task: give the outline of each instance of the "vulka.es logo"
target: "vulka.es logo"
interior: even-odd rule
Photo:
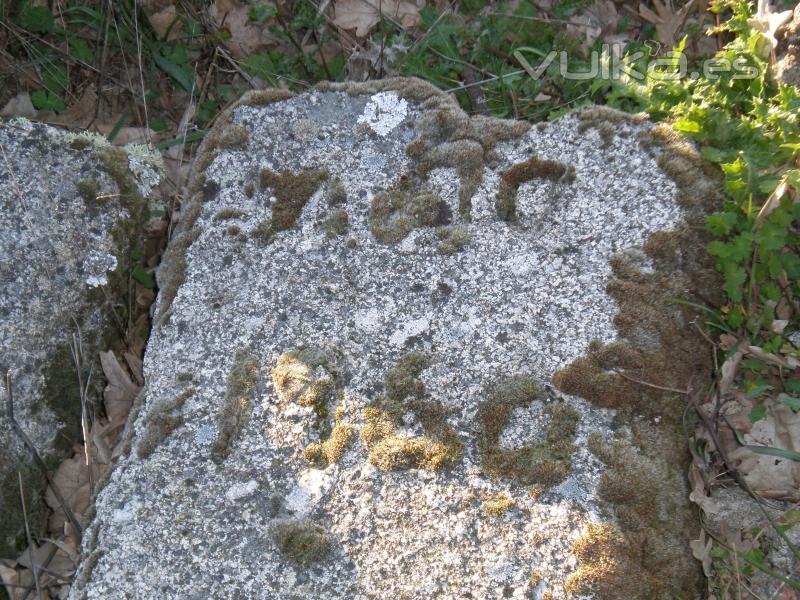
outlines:
[[[748,62],[745,57],[738,57],[732,61],[725,58],[716,57],[703,60],[700,66],[701,71],[688,72],[688,60],[685,53],[678,51],[667,52],[661,57],[653,58],[648,61],[645,73],[633,66],[646,57],[644,50],[623,56],[623,46],[619,44],[604,44],[601,51],[592,51],[589,58],[589,65],[582,70],[570,71],[568,52],[552,50],[546,54],[537,48],[521,47],[514,51],[513,55],[530,77],[538,81],[550,68],[558,58],[558,74],[566,80],[591,80],[596,79],[617,80],[628,78],[642,82],[648,79],[665,81],[672,80],[680,80],[685,78],[698,79],[701,75],[708,80],[718,80],[721,73],[733,73],[732,79],[756,79],[760,74],[759,69]],[[525,52],[543,60],[535,67],[525,58]]]

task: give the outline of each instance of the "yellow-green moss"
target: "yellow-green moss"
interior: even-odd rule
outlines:
[[[531,572],[529,579],[529,585],[531,589],[535,589],[539,584],[542,580],[542,576],[540,572],[536,570]]]
[[[353,426],[348,423],[339,422],[338,418],[329,436],[325,441],[311,443],[304,449],[304,456],[307,461],[318,468],[324,468],[332,464],[338,463],[355,438],[355,430]]]
[[[240,349],[236,353],[228,378],[226,395],[223,401],[223,407],[218,419],[218,433],[211,450],[211,456],[214,462],[221,463],[229,454],[231,445],[242,429],[249,415],[252,392],[258,380],[259,372],[258,363],[248,350]]]
[[[335,209],[325,220],[323,226],[327,238],[331,239],[345,234],[348,229],[349,223],[349,219],[347,211],[343,209]]]
[[[323,527],[307,519],[281,521],[273,527],[273,534],[280,551],[289,559],[304,566],[324,560],[330,553],[332,549],[332,540]]]
[[[262,189],[271,188],[276,200],[273,205],[271,223],[274,231],[281,231],[291,228],[299,217],[308,201],[327,177],[327,172],[319,170],[304,169],[296,173],[288,170],[277,173],[269,169],[264,169],[260,172],[259,181]]]
[[[493,516],[500,517],[503,515],[516,505],[513,500],[507,493],[502,492],[497,494],[485,501],[483,506],[486,513]]]
[[[377,194],[373,196],[368,215],[368,223],[373,236],[379,241],[386,244],[394,243],[404,240],[415,228],[438,225],[439,221],[442,201],[438,196],[430,192],[424,192],[415,191],[406,179],[392,189]]]
[[[424,399],[425,387],[419,377],[428,364],[428,358],[420,353],[411,353],[401,358],[397,365],[386,374],[386,393],[364,410],[365,423],[361,430],[361,438],[369,451],[369,461],[377,467],[388,470],[401,470],[411,468],[427,468],[438,470],[451,465],[457,461],[463,450],[461,442],[447,423],[447,411],[440,403]],[[397,434],[396,430],[401,427],[403,415],[410,411],[419,421],[426,435],[420,436],[408,436]]]
[[[328,405],[332,398],[335,387],[335,373],[331,373],[330,367],[323,353],[312,349],[303,349],[286,352],[280,356],[275,367],[272,371],[272,378],[275,389],[283,400],[296,403],[302,406],[312,407],[319,419],[325,419],[328,414]],[[321,367],[325,374],[320,377],[316,371]]]
[[[140,459],[147,458],[172,432],[185,423],[185,417],[181,414],[175,414],[196,391],[192,386],[170,401],[163,401],[152,408],[145,421],[145,429],[142,439],[138,442],[137,453]]]
[[[480,426],[478,445],[485,471],[495,477],[512,479],[524,485],[539,484],[546,486],[556,485],[567,477],[571,469],[571,456],[574,450],[573,441],[580,415],[575,410],[563,403],[550,403],[545,406],[545,412],[550,418],[546,433],[546,439],[543,443],[514,449],[505,448],[499,445],[500,437],[515,408],[526,407],[533,402],[545,398],[541,388],[535,381],[526,377],[519,376],[506,379],[493,386],[478,409],[477,416]]]

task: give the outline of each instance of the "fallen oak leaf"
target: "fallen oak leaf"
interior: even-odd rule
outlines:
[[[664,2],[660,0],[652,0],[656,10],[654,11],[645,5],[640,3],[639,8],[639,14],[642,19],[655,25],[657,38],[670,49],[676,45],[678,40],[677,37],[684,25],[687,17],[694,5],[695,0],[691,0],[678,11],[675,10],[671,0]]]
[[[104,391],[104,404],[110,423],[121,424],[125,422],[133,401],[140,389],[125,372],[112,352],[100,352],[101,365],[108,383]]]
[[[414,3],[404,0],[338,0],[334,6],[336,15],[333,21],[334,24],[342,29],[348,30],[355,29],[357,37],[365,37],[376,24],[380,21],[381,17],[387,17],[400,22],[403,28],[410,28],[420,24],[419,7]]]

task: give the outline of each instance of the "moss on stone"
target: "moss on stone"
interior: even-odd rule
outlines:
[[[292,402],[307,407],[312,407],[319,419],[327,419],[329,403],[332,399],[335,388],[335,373],[331,373],[329,362],[324,352],[313,349],[303,349],[286,352],[279,357],[276,367],[272,369],[272,381],[279,396],[283,401]]]
[[[252,90],[246,92],[238,102],[237,105],[260,106],[265,106],[277,102],[286,100],[293,97],[294,93],[288,90],[276,89]]]
[[[343,235],[347,232],[349,224],[349,219],[347,211],[343,209],[336,209],[330,213],[323,223],[323,227],[326,237],[330,239]]]
[[[338,418],[332,430],[330,435],[326,440],[309,444],[304,451],[304,456],[307,461],[318,468],[325,468],[328,466],[339,462],[350,445],[355,438],[355,429],[350,423],[341,422]]]
[[[483,507],[485,512],[491,516],[500,517],[513,508],[515,504],[512,498],[505,492],[496,494],[484,502]]]
[[[93,179],[84,179],[77,182],[76,187],[79,194],[87,204],[91,205],[97,201],[98,191],[98,183],[96,179],[92,178]]]
[[[259,181],[262,189],[271,188],[276,198],[272,208],[271,226],[275,232],[286,230],[292,227],[300,215],[307,202],[327,177],[327,172],[319,170],[304,169],[296,173],[288,170],[277,173],[269,169],[264,169],[260,172]]]
[[[425,387],[419,377],[428,364],[427,356],[419,353],[411,353],[401,358],[397,365],[386,374],[386,393],[364,410],[365,425],[361,428],[361,438],[369,451],[369,461],[375,466],[388,470],[402,470],[410,468],[427,468],[438,470],[454,464],[463,452],[463,445],[447,423],[447,411],[440,403],[424,399]],[[402,426],[402,419],[406,412],[412,413],[422,425],[425,436],[409,436],[397,434],[396,430]]]
[[[270,244],[274,239],[276,233],[271,219],[267,218],[259,221],[250,233],[251,237],[257,241],[260,245],[265,246]]]
[[[0,484],[0,505],[4,511],[0,523],[0,556],[6,557],[17,556],[28,546],[24,525],[25,521],[20,498],[19,473],[22,479],[22,488],[25,493],[27,519],[35,538],[42,534],[49,510],[44,501],[42,492],[46,485],[45,477],[33,461],[27,458],[15,457],[12,452],[0,449],[0,458],[4,465],[17,465],[13,468],[7,469],[7,474]]]
[[[242,211],[231,207],[227,207],[218,211],[213,217],[213,221],[219,221],[235,219],[239,219],[245,216],[245,213]]]
[[[444,255],[450,255],[455,254],[462,250],[469,242],[470,238],[469,228],[464,225],[451,225],[437,228],[437,237],[439,240],[439,252]]]
[[[137,447],[137,454],[140,459],[146,458],[174,431],[185,423],[185,417],[181,414],[175,414],[196,391],[194,387],[190,387],[171,400],[161,402],[152,408],[145,421],[145,431]]]
[[[623,597],[632,599],[698,597],[702,588],[702,574],[687,545],[700,526],[690,504],[682,469],[689,461],[681,423],[685,404],[681,395],[636,382],[644,382],[665,388],[684,389],[689,381],[708,379],[711,360],[706,341],[692,323],[701,316],[688,304],[669,302],[671,297],[711,306],[721,299],[716,291],[722,289],[705,248],[708,238],[702,226],[705,216],[719,205],[721,190],[719,173],[701,158],[694,146],[667,129],[658,126],[638,133],[641,145],[656,156],[660,166],[678,186],[677,202],[684,208],[685,222],[674,231],[653,234],[644,245],[654,268],[645,272],[627,256],[616,256],[611,262],[613,278],[607,290],[620,308],[613,321],[623,341],[605,345],[593,343],[586,354],[555,374],[552,382],[563,392],[581,396],[598,406],[615,408],[631,433],[608,442],[597,436],[589,436],[589,448],[607,465],[597,488],[603,508],[618,525],[596,525],[574,546],[581,568],[566,584],[571,592],[591,591],[600,600]],[[595,111],[583,120],[594,127],[602,119],[627,119],[605,111]]]
[[[327,196],[328,204],[333,207],[341,206],[347,202],[347,192],[343,183],[338,177],[329,182],[327,192]]]
[[[322,526],[307,519],[281,521],[273,526],[273,535],[280,551],[289,559],[301,565],[306,566],[324,560],[330,554],[333,545],[330,537]]]
[[[442,200],[436,195],[425,191],[421,192],[414,190],[407,180],[401,182],[392,189],[376,194],[371,201],[368,217],[368,223],[373,236],[380,242],[387,244],[396,243],[403,240],[416,228],[435,225],[439,224]]]
[[[559,483],[567,477],[571,469],[571,456],[574,450],[573,440],[576,432],[579,416],[575,410],[563,403],[550,403],[545,406],[545,412],[550,419],[546,433],[546,439],[543,443],[514,449],[505,448],[499,445],[501,435],[515,408],[526,407],[535,401],[544,399],[543,391],[535,381],[526,377],[519,376],[506,379],[494,385],[478,409],[477,418],[480,424],[478,443],[484,470],[494,477],[512,479],[524,485],[540,484],[548,487]]]
[[[218,419],[218,432],[217,437],[212,446],[211,455],[213,461],[220,464],[229,454],[231,445],[240,432],[249,416],[252,392],[258,380],[259,374],[259,365],[248,349],[241,349],[236,352],[228,378],[226,395],[223,402],[223,407]]]
[[[233,124],[225,128],[218,141],[217,148],[222,149],[238,150],[246,148],[249,142],[250,135],[248,129],[241,125]]]
[[[499,189],[495,199],[495,206],[498,217],[503,221],[512,222],[516,220],[516,200],[519,186],[528,181],[538,178],[554,181],[569,181],[573,172],[568,166],[560,162],[534,156],[524,161],[513,165],[501,173],[501,180]]]

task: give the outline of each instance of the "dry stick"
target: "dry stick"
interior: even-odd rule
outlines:
[[[150,134],[149,120],[146,97],[143,73],[142,52],[140,34],[139,30],[137,5],[135,2],[134,7],[134,19],[136,42],[140,84],[141,88],[142,100],[145,122],[145,132],[147,144],[150,149],[153,150],[152,137]]]
[[[53,480],[44,462],[38,453],[34,445],[14,417],[13,408],[13,398],[11,382],[11,370],[6,372],[6,382],[7,404],[6,409],[9,422],[32,456],[38,467],[44,475],[55,496],[66,516],[73,526],[80,537],[83,531],[82,527],[69,507],[63,497],[60,491]]]
[[[83,435],[84,443],[85,464],[88,471],[88,477],[90,489],[94,489],[94,485],[91,460],[92,456],[90,441],[90,430],[88,422],[87,403],[87,398],[88,390],[91,379],[91,369],[84,386],[82,373],[83,359],[81,336],[80,329],[77,322],[73,317],[73,321],[78,331],[78,337],[73,333],[70,349],[75,367],[79,385],[79,389],[81,409],[81,426]]]
[[[660,390],[678,394],[683,395],[689,395],[689,390],[679,390],[674,388],[662,386],[655,384],[636,379],[627,375],[623,372],[615,369],[614,372],[626,379],[634,383],[644,386]]]
[[[34,547],[27,514],[21,472],[18,470],[18,480],[26,537],[28,545],[28,554],[31,561],[31,567],[33,574],[36,592],[38,597],[41,598],[41,590],[39,581],[38,568],[33,553]],[[28,590],[22,600],[26,600],[31,590]]]

